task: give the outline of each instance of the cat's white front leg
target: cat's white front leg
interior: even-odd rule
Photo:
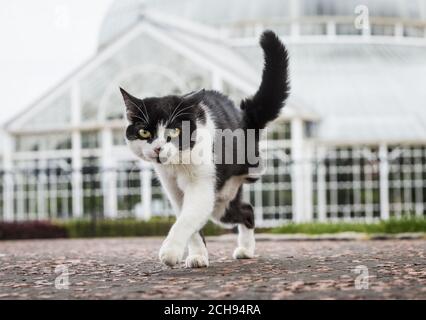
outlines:
[[[179,188],[176,181],[176,177],[174,177],[168,172],[167,172],[165,168],[159,165],[154,165],[155,170],[163,188],[167,196],[170,201],[171,205],[176,216],[179,215],[182,207],[183,197],[183,193]]]
[[[194,181],[192,181],[187,184],[184,191],[184,199],[181,213],[172,227],[160,250],[159,257],[161,262],[169,266],[173,266],[182,260],[185,248],[190,238],[202,228],[208,220],[213,210],[215,197],[214,192],[214,180],[210,178],[199,178]]]
[[[193,234],[189,240],[188,245],[188,255],[185,262],[186,267],[191,268],[198,268],[207,267],[209,264],[208,256],[208,252],[205,244],[202,237],[199,232]]]

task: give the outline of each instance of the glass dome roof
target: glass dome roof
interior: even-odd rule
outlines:
[[[99,48],[107,44],[133,25],[143,16],[144,9],[154,9],[164,13],[217,27],[240,22],[257,21],[284,20],[290,16],[351,16],[355,14],[355,7],[360,4],[359,0],[302,0],[298,1],[286,0],[178,0],[116,0],[109,10],[102,24],[99,39]],[[426,0],[365,0],[361,2],[368,7],[370,16],[391,17],[398,17],[406,19],[426,19]]]

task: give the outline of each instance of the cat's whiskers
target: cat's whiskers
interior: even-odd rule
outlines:
[[[181,113],[174,118],[177,118],[178,116],[187,115],[191,115],[191,113]]]
[[[191,105],[189,106],[188,106],[178,111],[173,117],[173,118],[170,119],[169,122],[170,123],[176,119],[176,117],[177,117],[182,114],[182,112],[192,107],[192,105]]]
[[[185,100],[182,100],[174,109],[170,117],[168,118],[171,119],[172,119],[172,118],[176,111],[183,102]],[[169,120],[168,123],[172,122]]]
[[[149,114],[148,114],[146,106],[143,100],[141,100],[142,103],[145,110],[148,121],[149,124]]]
[[[136,118],[140,120],[146,125],[149,123],[147,122],[146,121],[146,120],[134,114],[135,113],[130,113],[130,117],[132,118]]]
[[[175,115],[175,118],[180,113],[188,109],[193,107],[193,105],[189,105],[191,106],[188,106],[179,110],[178,111]]]
[[[181,113],[177,114],[171,121],[168,122],[170,123],[176,120],[177,117],[184,115],[191,115],[191,113]]]

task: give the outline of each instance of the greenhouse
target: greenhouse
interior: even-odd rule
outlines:
[[[139,97],[184,93],[202,88],[219,90],[229,95],[238,106],[241,99],[254,93],[259,85],[263,61],[257,38],[264,29],[276,30],[290,51],[291,97],[280,118],[269,126],[264,146],[267,154],[267,171],[260,181],[245,187],[245,195],[254,205],[257,225],[268,227],[289,221],[336,220],[373,220],[410,215],[425,216],[426,206],[426,1],[395,1],[363,0],[368,12],[368,23],[359,28],[355,25],[357,1],[319,0],[240,0],[234,1],[212,0],[145,0],[116,0],[105,17],[99,35],[98,51],[95,56],[6,124],[2,138],[0,189],[0,219],[7,220],[134,217],[145,219],[157,215],[170,215],[171,210],[151,167],[135,158],[127,148],[124,138],[124,107],[118,87],[122,87]]]

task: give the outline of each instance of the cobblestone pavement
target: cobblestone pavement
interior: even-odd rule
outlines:
[[[257,243],[258,258],[235,261],[230,257],[236,242],[217,238],[208,238],[211,266],[206,269],[167,268],[161,265],[156,258],[161,242],[160,238],[133,238],[123,239],[9,241],[0,242],[0,299],[161,299],[165,298],[178,299],[358,299],[406,298],[426,299],[426,240],[348,241],[262,241]],[[63,271],[64,266],[68,268],[69,289],[59,289],[65,286]],[[356,289],[355,282],[361,287],[368,284],[368,289]],[[366,274],[368,271],[368,278],[356,278]],[[55,289],[55,278],[59,288]],[[367,279],[368,283],[361,281]]]

